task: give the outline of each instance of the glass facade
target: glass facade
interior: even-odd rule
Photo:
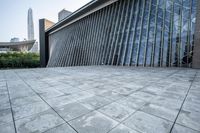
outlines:
[[[194,36],[196,17],[197,0],[124,0],[120,0],[97,11],[70,25],[59,31],[49,35],[49,39],[50,51],[53,51],[50,54],[49,66],[64,66],[87,65],[112,65],[135,66],[170,67],[190,67],[192,63],[192,54],[194,43]]]

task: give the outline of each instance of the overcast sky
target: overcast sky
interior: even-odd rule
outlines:
[[[38,23],[39,19],[44,18],[46,18],[54,22],[58,22],[58,12],[65,8],[65,9],[73,12],[82,6],[86,4],[92,0],[0,0],[0,42],[10,41],[11,38],[16,37],[20,38],[20,40],[22,40],[27,37],[27,18],[28,8],[32,8],[33,12],[34,26],[35,37],[38,42],[39,35],[38,31],[39,27]]]

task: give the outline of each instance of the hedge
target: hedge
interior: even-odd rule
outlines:
[[[40,67],[40,59],[39,54],[35,53],[31,53],[15,52],[8,52],[6,53],[0,53],[0,69],[15,68],[33,68]]]

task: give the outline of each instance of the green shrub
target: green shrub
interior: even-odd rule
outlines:
[[[0,69],[11,68],[33,68],[40,67],[40,59],[39,54],[35,53],[31,53],[15,52],[9,52],[7,53],[0,53]]]

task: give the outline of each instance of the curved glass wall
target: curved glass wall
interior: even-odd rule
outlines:
[[[125,8],[132,12],[127,14],[130,15],[123,19],[122,23],[126,23],[125,31],[122,26],[118,25],[119,31],[115,33],[120,36],[123,35],[123,39],[124,43],[115,42],[117,46],[119,45],[121,49],[121,53],[116,53],[118,52],[111,53],[113,56],[113,60],[105,63],[112,65],[116,65],[116,61],[115,57],[118,58],[117,65],[129,65],[156,66],[191,66],[191,60],[193,45],[194,34],[195,24],[196,8],[197,0],[148,0],[150,1],[142,0],[136,0],[129,2],[134,3],[134,7],[131,11],[131,7]],[[127,44],[125,40],[130,40]],[[132,31],[127,33],[130,29]],[[120,56],[124,54],[126,56]]]
[[[50,55],[49,66],[64,66],[87,65],[115,65],[138,66],[147,66],[170,67],[174,66],[179,67],[190,67],[192,63],[192,54],[194,42],[194,36],[196,17],[196,10],[197,0],[120,0],[104,8],[93,13],[55,33],[49,35],[49,45],[55,50],[50,50],[52,54]]]

